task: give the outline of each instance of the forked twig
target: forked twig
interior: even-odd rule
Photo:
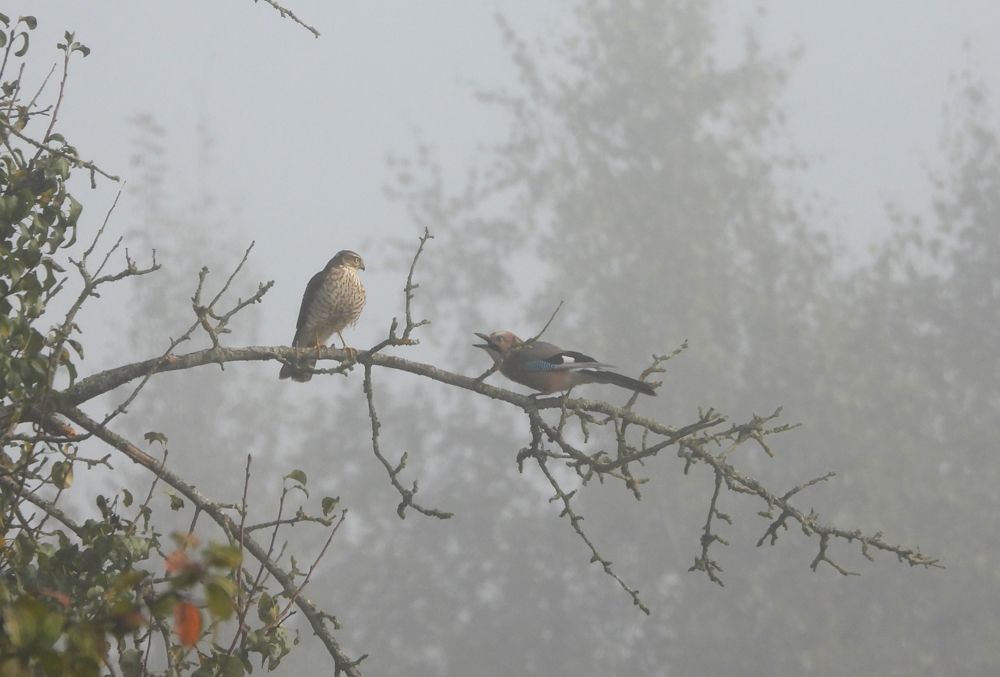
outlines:
[[[407,346],[420,344],[418,340],[411,339],[411,333],[419,327],[430,324],[430,320],[425,319],[414,323],[411,312],[411,304],[414,297],[414,290],[419,288],[419,284],[413,284],[413,276],[417,262],[423,251],[428,240],[434,238],[426,227],[424,233],[419,239],[419,246],[412,259],[404,289],[405,305],[405,325],[402,335],[397,336],[398,320],[394,317],[391,323],[388,337],[377,344],[367,352],[376,353],[388,346]]]
[[[412,500],[418,491],[418,484],[416,480],[413,482],[412,489],[407,489],[398,481],[398,476],[405,467],[409,452],[404,452],[397,466],[393,467],[386,458],[382,455],[379,444],[379,430],[381,424],[378,418],[374,402],[373,386],[371,376],[371,363],[366,361],[365,365],[364,390],[368,404],[368,409],[372,430],[372,447],[375,455],[385,468],[393,486],[399,493],[402,499],[397,508],[397,513],[401,519],[405,519],[405,510],[408,506],[425,515],[443,519],[447,519],[453,516],[453,513],[431,508],[425,508]]]

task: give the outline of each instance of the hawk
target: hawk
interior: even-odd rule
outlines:
[[[355,349],[347,347],[340,332],[358,321],[366,300],[365,290],[357,271],[365,269],[364,260],[353,251],[345,250],[339,252],[331,259],[323,270],[312,277],[305,289],[297,321],[296,332],[291,345],[300,348],[320,348],[334,333],[339,336],[345,350],[355,352]],[[281,367],[279,379],[290,378],[297,382],[307,382],[313,377],[309,370],[315,367],[316,359],[301,359],[295,364],[286,364]]]

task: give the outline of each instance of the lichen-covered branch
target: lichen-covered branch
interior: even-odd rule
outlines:
[[[372,367],[400,370],[506,402],[523,410],[531,417],[550,409],[568,412],[594,424],[610,421],[627,422],[641,437],[644,446],[630,452],[620,447],[614,459],[602,451],[589,454],[575,448],[563,435],[561,428],[539,420],[536,425],[556,448],[545,453],[565,462],[586,479],[594,474],[616,477],[632,484],[641,483],[643,479],[624,475],[620,471],[627,463],[650,458],[669,448],[676,448],[678,455],[686,460],[686,470],[700,463],[709,466],[731,492],[756,496],[765,503],[765,515],[778,512],[764,536],[774,543],[780,527],[789,520],[796,521],[807,535],[815,533],[821,537],[822,555],[817,561],[831,562],[827,548],[830,538],[859,543],[865,552],[880,550],[892,553],[912,566],[934,566],[938,562],[914,549],[888,543],[880,535],[866,536],[859,530],[845,531],[823,525],[816,515],[800,510],[791,504],[792,496],[819,480],[809,482],[786,494],[774,492],[738,471],[729,461],[734,449],[750,441],[762,446],[766,437],[787,430],[789,426],[765,427],[779,412],[767,417],[756,417],[744,424],[731,424],[721,431],[710,432],[728,421],[710,409],[689,425],[677,428],[606,402],[555,397],[537,399],[485,384],[476,379],[394,356],[362,351],[356,358],[365,366],[369,389],[366,394],[371,399],[370,380]],[[132,380],[146,377],[153,371],[173,371],[220,363],[288,359],[295,357],[295,348],[277,347],[223,348],[219,347],[182,355],[168,355],[110,370],[82,380],[56,397],[56,411],[68,411],[90,399]],[[322,348],[317,351],[317,358],[347,361],[352,357],[340,349]],[[5,424],[15,412],[0,410],[0,424]],[[383,457],[381,461],[390,472],[390,477],[403,468],[395,468]],[[373,418],[373,440],[377,446],[378,418]],[[400,486],[404,501],[401,507],[413,504],[405,499],[408,490]],[[652,443],[648,443],[650,435],[661,437]],[[30,412],[26,412],[21,420],[30,420]],[[721,448],[721,452],[713,453],[710,448]],[[428,514],[435,514],[431,509],[421,509]]]

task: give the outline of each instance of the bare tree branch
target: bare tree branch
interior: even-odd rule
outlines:
[[[709,466],[717,476],[721,476],[730,491],[758,496],[766,504],[768,513],[776,507],[781,513],[764,535],[774,542],[779,525],[790,518],[799,523],[805,533],[837,538],[849,542],[858,541],[865,550],[874,549],[892,553],[912,566],[937,566],[937,562],[916,550],[886,543],[879,535],[872,537],[824,526],[815,515],[798,510],[789,501],[790,497],[811,483],[783,496],[770,492],[757,481],[742,474],[727,460],[734,447],[749,441],[761,442],[765,436],[786,430],[787,426],[767,429],[763,426],[780,412],[766,418],[754,416],[750,422],[712,433],[707,431],[725,422],[725,418],[709,410],[694,423],[679,429],[606,402],[556,397],[537,399],[485,384],[473,378],[397,357],[364,351],[356,357],[367,369],[376,366],[409,372],[512,404],[530,414],[548,409],[564,409],[591,422],[601,422],[592,415],[603,415],[664,438],[651,445],[613,460],[601,452],[591,457],[573,448],[556,428],[546,425],[543,430],[561,450],[560,456],[581,473],[612,473],[629,462],[647,458],[675,445],[689,467],[700,462]],[[284,347],[248,347],[244,348],[214,348],[178,356],[172,354],[106,371],[80,381],[65,391],[54,395],[55,410],[77,419],[71,412],[80,404],[98,395],[137,378],[144,378],[153,371],[174,371],[223,362],[256,361],[294,358],[296,349]],[[321,348],[317,352],[318,359],[350,360],[348,352],[333,348]],[[15,412],[7,407],[0,411],[0,426],[8,424]],[[722,444],[724,451],[714,455],[708,448]],[[830,561],[824,546],[819,561]],[[32,419],[32,412],[23,412],[22,421]]]
[[[382,425],[379,421],[374,403],[374,391],[371,376],[371,362],[365,362],[364,390],[367,400],[372,429],[372,444],[374,453],[385,468],[393,486],[402,496],[402,500],[397,508],[397,514],[401,519],[405,519],[405,507],[410,507],[425,515],[436,517],[440,519],[447,519],[453,516],[453,513],[426,508],[414,502],[413,498],[418,491],[418,484],[416,480],[413,482],[412,489],[406,489],[398,480],[398,476],[406,466],[408,455],[405,451],[395,467],[382,455],[379,444],[379,429]]]

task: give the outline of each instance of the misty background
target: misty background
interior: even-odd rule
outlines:
[[[173,469],[222,501],[238,500],[246,452],[253,453],[255,508],[268,515],[284,473],[302,467],[316,494],[340,495],[351,515],[306,594],[345,625],[338,635],[351,656],[366,653],[365,674],[776,674],[995,674],[1000,666],[997,556],[1000,384],[1000,178],[992,86],[1000,65],[1000,6],[972,2],[794,3],[633,2],[295,3],[294,12],[323,33],[319,40],[263,3],[106,3],[52,8],[17,2],[7,12],[38,17],[26,80],[39,82],[49,69],[42,56],[70,29],[93,53],[72,63],[62,131],[87,160],[129,181],[109,227],[140,261],[152,247],[166,269],[94,304],[83,325],[89,372],[157,354],[191,322],[190,299],[202,264],[218,285],[254,240],[241,291],[276,280],[264,303],[245,312],[228,345],[289,343],[304,284],[340,248],[362,253],[370,304],[347,342],[361,349],[378,341],[401,310],[406,267],[424,225],[435,235],[418,267],[415,314],[433,321],[400,356],[473,375],[486,368],[472,331],[537,332],[561,299],[567,303],[545,338],[638,373],[654,354],[692,345],[668,367],[660,397],[639,406],[667,422],[685,423],[712,405],[738,419],[784,406],[782,420],[804,425],[775,439],[776,459],[750,455],[737,466],[778,491],[833,470],[838,477],[798,497],[838,527],[875,531],[941,559],[946,570],[910,570],[882,555],[872,564],[844,544],[833,555],[861,577],[844,577],[824,565],[810,572],[817,541],[789,531],[774,548],[754,548],[766,525],[751,502],[727,495],[722,508],[736,519],[714,556],[724,568],[725,589],[691,572],[712,486],[711,478],[665,456],[646,466],[652,480],[638,503],[618,487],[588,485],[578,496],[593,540],[654,610],[649,619],[595,566],[534,475],[517,473],[514,456],[528,440],[524,419],[499,404],[401,374],[375,373],[385,452],[410,455],[407,478],[420,480],[422,503],[457,513],[448,521],[396,516],[397,497],[370,451],[370,431],[358,373],[299,385],[277,381],[278,364],[246,364],[159,376],[121,424],[134,437],[155,429],[169,436]],[[118,188],[105,182],[92,192],[80,175],[74,193],[85,206],[83,227],[98,227]],[[320,670],[327,660],[305,633],[283,670]],[[284,534],[306,562],[316,545],[307,532]],[[587,396],[621,398],[592,386]]]

